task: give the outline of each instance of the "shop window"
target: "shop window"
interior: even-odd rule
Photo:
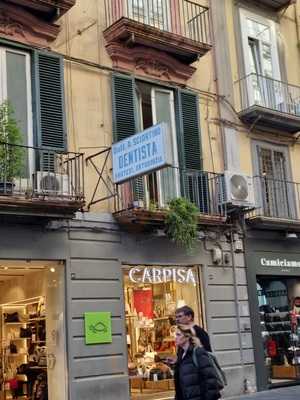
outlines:
[[[1,322],[0,338],[1,340],[0,399],[33,399],[66,400],[67,398],[65,323],[64,307],[65,292],[64,267],[56,262],[20,261],[3,261],[1,263],[2,267],[0,274],[1,289],[0,298]]]
[[[257,281],[257,292],[259,304],[261,331],[264,349],[265,363],[269,383],[277,384],[300,379],[300,282],[299,278],[290,278],[282,277],[278,278],[264,277],[259,277]]]
[[[174,385],[173,380],[173,367],[170,362],[170,358],[174,358],[176,354],[175,343],[175,309],[184,305],[192,307],[195,313],[195,323],[203,325],[203,316],[201,304],[201,287],[198,267],[126,266],[124,270],[124,289],[126,320],[129,376],[132,399],[142,399],[151,394],[151,399],[162,399],[169,395],[173,396]]]

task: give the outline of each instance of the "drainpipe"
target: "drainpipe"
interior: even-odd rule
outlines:
[[[294,5],[295,22],[296,24],[297,42],[299,48],[300,46],[300,7],[299,2],[296,2]]]
[[[217,62],[216,57],[215,42],[214,27],[212,18],[212,14],[210,20],[209,18],[210,24],[210,29],[212,45],[211,53],[212,51],[213,69],[213,79],[215,83],[216,87],[216,92],[218,95],[220,94],[218,77],[217,70]],[[228,163],[227,158],[227,154],[225,148],[225,133],[224,126],[221,122],[220,126],[221,140],[223,156],[223,167],[225,171],[227,168]],[[220,100],[221,99],[217,98],[217,107],[218,117],[220,121],[221,119],[221,113]],[[208,0],[208,2],[210,13],[212,9],[212,0]]]
[[[241,363],[243,371],[244,373],[244,359],[243,350],[241,322],[240,319],[241,317],[239,303],[239,296],[237,284],[236,265],[235,258],[234,245],[233,247],[234,237],[233,232],[231,229],[230,236],[231,256],[232,260],[233,278],[234,286],[235,300],[235,304],[237,320],[237,324],[239,343],[241,359]],[[244,375],[244,386],[246,386],[245,382],[246,378]]]

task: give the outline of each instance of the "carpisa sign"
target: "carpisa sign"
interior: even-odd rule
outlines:
[[[145,130],[116,143],[112,145],[113,177],[114,184],[124,182],[132,178],[172,165],[172,150],[168,126],[166,123],[160,123]]]

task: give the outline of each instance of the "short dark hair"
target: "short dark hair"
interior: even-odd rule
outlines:
[[[184,306],[182,307],[181,307],[177,309],[176,308],[175,314],[183,313],[186,316],[191,316],[194,321],[194,312],[192,308],[188,306]]]

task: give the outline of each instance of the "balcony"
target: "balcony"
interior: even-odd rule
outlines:
[[[261,5],[266,7],[275,11],[279,11],[284,8],[289,6],[289,5],[293,3],[293,0],[253,0],[252,2],[256,4],[257,5]],[[251,1],[250,2],[251,4]]]
[[[26,8],[35,13],[46,20],[54,22],[56,20],[64,14],[71,8],[76,4],[76,0],[5,0],[9,3],[19,5]]]
[[[117,185],[115,201],[115,211],[114,216],[118,222],[129,229],[138,229],[147,230],[155,228],[160,229],[164,227],[164,222],[169,201],[173,198],[181,196],[187,199],[196,205],[199,210],[198,224],[204,226],[225,224],[227,217],[226,206],[220,203],[220,192],[222,189],[223,175],[203,171],[185,170],[180,170],[173,168],[166,168],[157,173],[153,173],[143,177],[137,178],[123,184]],[[160,187],[156,184],[160,181]]]
[[[300,87],[293,85],[264,76],[252,73],[236,82],[236,98],[240,99],[238,110],[239,117],[245,123],[265,131],[272,132],[272,131],[290,134],[297,133],[300,129]]]
[[[208,52],[211,48],[210,21],[209,9],[189,0],[105,0],[106,28],[104,32],[104,36],[106,40],[108,49],[116,44],[121,44],[127,48],[132,48],[138,45],[149,48],[163,51],[171,55],[184,64],[189,65]]]
[[[64,153],[32,147],[12,145],[5,143],[0,143],[0,215],[38,217],[46,219],[53,218],[72,218],[76,211],[80,210],[84,205],[84,195],[83,186],[84,182],[83,169],[83,154],[79,153]]]
[[[300,231],[300,184],[292,181],[274,179],[263,176],[254,176],[254,184],[255,192],[258,196],[257,200],[258,206],[248,217],[248,224],[260,229],[268,229]]]

